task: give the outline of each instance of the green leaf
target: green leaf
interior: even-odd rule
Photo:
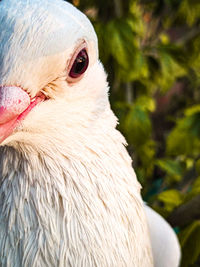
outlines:
[[[132,61],[133,61],[135,57],[134,52],[135,48],[134,39],[134,34],[130,26],[126,21],[122,20],[112,20],[106,25],[104,33],[107,37],[107,48],[113,57],[118,63],[120,66],[127,69],[128,68],[132,65]]]
[[[170,41],[169,36],[165,33],[161,33],[160,36],[159,36],[162,43],[162,44],[166,45],[170,43]]]
[[[161,90],[164,92],[168,90],[173,85],[177,78],[182,77],[186,74],[186,71],[183,65],[179,64],[177,60],[170,54],[168,46],[160,45],[158,48],[158,53],[160,58],[161,70],[162,75],[159,75],[158,77],[158,81],[161,87]]]
[[[195,262],[198,258],[200,255],[200,245],[199,247],[200,241],[200,221],[195,221],[185,229],[179,234],[180,243],[182,248],[182,267],[187,267],[195,263]]]
[[[130,142],[137,146],[143,145],[150,137],[152,128],[151,127],[151,121],[150,121],[148,113],[143,110],[139,105],[133,105],[130,110],[126,118],[125,124],[125,128],[128,134],[127,136],[129,141]]]
[[[191,116],[197,114],[195,113],[200,113],[200,105],[193,105],[193,106],[186,109],[185,111],[185,115],[187,116]]]
[[[156,146],[154,141],[150,139],[148,139],[144,144],[140,146],[136,146],[135,149],[135,154],[136,152],[142,164],[144,172],[144,179],[147,179],[152,176],[154,169],[155,164],[155,160]]]
[[[180,181],[182,177],[183,173],[183,169],[180,163],[180,162],[174,160],[168,159],[163,159],[161,160],[157,160],[156,163],[159,167],[167,173],[172,179],[176,181]]]
[[[183,197],[180,192],[174,189],[173,189],[162,192],[158,196],[158,200],[162,201],[164,203],[165,209],[165,210],[169,212],[169,213],[173,211],[173,209],[180,205],[183,201]]]
[[[179,13],[181,17],[184,17],[187,22],[188,25],[191,26],[195,23],[198,18],[200,18],[200,5],[199,1],[183,0],[181,2],[180,10],[179,8]]]
[[[198,156],[200,147],[200,114],[199,112],[195,113],[198,109],[198,107],[195,108],[186,110],[187,116],[188,114],[190,115],[178,120],[176,125],[174,129],[172,130],[167,139],[167,150],[168,154],[173,155],[179,155],[181,154],[191,156]]]
[[[199,194],[200,194],[200,177],[197,177],[192,186],[191,192],[189,192],[189,198],[191,198]]]
[[[143,95],[139,97],[138,98],[136,102],[138,106],[139,105],[141,108],[142,109],[145,111],[154,112],[156,108],[156,106],[155,99],[154,99],[151,97],[145,96]]]

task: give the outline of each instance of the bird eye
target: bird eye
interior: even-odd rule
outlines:
[[[87,52],[85,48],[79,52],[74,61],[68,76],[74,79],[79,78],[86,70],[88,66],[89,62],[89,60]]]

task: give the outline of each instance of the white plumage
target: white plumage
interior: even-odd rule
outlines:
[[[169,224],[157,213],[145,204],[145,211],[149,228],[152,249],[154,262],[154,267],[170,267],[168,266],[178,267],[180,263],[181,255],[181,253],[179,243],[177,237],[175,233]]]
[[[116,130],[116,119],[110,108],[108,97],[108,87],[104,70],[98,59],[97,38],[92,26],[87,18],[73,6],[60,0],[43,1],[15,0],[3,0],[0,5],[0,138],[2,142],[0,148],[0,175],[1,179],[0,190],[0,265],[15,267],[45,266],[110,267],[153,267],[152,255],[147,223],[140,194],[140,186],[131,165],[131,160],[124,147],[125,141],[121,134]],[[86,46],[89,58],[89,67],[79,80],[68,80],[70,61],[77,49],[82,45]],[[20,114],[16,103],[14,112],[7,103],[12,103],[14,95],[23,102],[25,113],[28,103],[24,104],[24,98],[30,97],[30,106],[37,98],[40,102],[21,119],[20,115],[17,119],[15,127],[5,125],[5,118]],[[28,94],[21,97],[18,93],[22,90]],[[41,95],[46,97],[45,101],[41,100]],[[12,89],[13,94],[6,93]]]

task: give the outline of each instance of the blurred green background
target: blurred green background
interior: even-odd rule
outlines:
[[[128,149],[133,160],[133,164],[139,180],[143,186],[142,194],[145,201],[167,219],[177,232],[182,248],[182,267],[195,266],[200,266],[200,0],[159,0],[155,1],[147,0],[142,1],[136,0],[72,0],[71,2],[85,13],[91,20],[96,30],[99,40],[100,58],[103,63],[108,74],[108,79],[111,87],[110,98],[112,107],[119,120],[119,129],[125,136],[129,145]]]

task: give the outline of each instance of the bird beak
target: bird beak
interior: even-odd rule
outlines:
[[[30,98],[29,96],[22,88],[14,86],[0,86],[0,143],[4,140],[12,133],[14,129],[17,125],[20,120],[20,115],[29,107],[30,103]]]

